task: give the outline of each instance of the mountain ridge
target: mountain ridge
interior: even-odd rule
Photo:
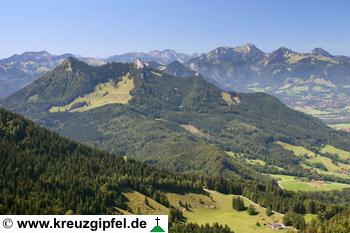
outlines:
[[[189,61],[192,58],[196,56],[196,54],[190,55],[183,53],[179,53],[174,50],[170,49],[166,49],[161,51],[157,50],[153,50],[147,53],[145,52],[132,52],[118,55],[114,55],[107,58],[106,59],[107,61],[112,62],[121,62],[130,63],[136,60],[136,59],[140,59],[149,62],[156,62],[163,65],[166,65],[175,61],[178,61],[182,63]]]
[[[255,92],[265,92],[276,96],[289,106],[320,118],[336,127],[337,123],[350,123],[348,106],[350,102],[350,80],[348,74],[350,70],[350,57],[333,55],[321,48],[316,48],[309,52],[303,53],[282,47],[270,53],[264,52],[251,43],[241,46],[235,47],[223,46],[203,54],[194,56],[182,54],[169,49],[162,51],[155,50],[150,53],[132,53],[121,55],[117,60],[132,62],[139,58],[152,67],[176,76],[193,76],[198,73],[214,84],[228,91]],[[58,63],[54,62],[49,66],[36,63],[37,68],[27,65],[29,70],[24,72],[22,67],[15,67],[13,71],[5,72],[5,65],[0,61],[0,97],[4,98],[54,68]],[[94,65],[104,65],[108,60],[97,60],[93,58],[78,57],[79,59]],[[161,62],[163,51],[167,56]],[[37,69],[42,72],[34,72]]]
[[[334,122],[345,123],[350,122],[348,106],[350,102],[350,81],[349,77],[350,69],[350,57],[333,55],[321,48],[315,48],[311,52],[303,53],[297,52],[287,48],[282,47],[270,53],[265,53],[259,50],[256,54],[252,53],[248,53],[248,57],[246,51],[255,51],[248,48],[257,48],[252,44],[244,46],[249,49],[239,49],[240,47],[220,47],[193,59],[183,65],[189,69],[199,73],[207,80],[224,89],[229,91],[254,92],[265,92],[278,97],[287,105],[296,109],[304,111],[322,119],[328,122]],[[176,73],[175,69],[169,73]],[[182,66],[181,70],[185,70]]]
[[[20,89],[21,88],[31,83],[38,78],[43,75],[52,70],[66,59],[70,57],[74,57],[74,55],[68,53],[61,55],[53,55],[44,50],[39,52],[25,52],[19,55],[16,54],[10,57],[0,60],[0,99],[4,98]],[[88,58],[80,57],[78,58],[92,65],[98,65],[106,63],[94,58]]]
[[[206,81],[201,75],[184,78],[175,77],[157,69],[143,66],[138,68],[133,64],[111,63],[101,66],[90,66],[74,58],[68,60],[41,78],[2,101],[1,105],[10,110],[23,114],[44,126],[52,129],[67,137],[102,148],[121,156],[130,156],[154,165],[184,173],[193,172],[200,174],[213,174],[231,177],[242,177],[253,179],[260,177],[239,157],[265,160],[271,167],[264,168],[277,172],[273,166],[287,167],[291,173],[303,171],[311,176],[311,172],[300,167],[300,158],[295,157],[291,152],[285,150],[274,142],[280,141],[317,147],[327,143],[346,150],[350,149],[347,142],[348,134],[332,130],[319,120],[288,108],[274,97],[263,93],[247,93],[227,92]],[[117,95],[126,82],[125,77],[133,83],[132,88],[127,90],[131,98],[126,102],[113,104],[108,100],[94,106],[96,98],[107,98],[109,94]],[[67,109],[63,111],[50,111],[54,106]],[[226,151],[232,152],[238,156],[230,156]],[[85,106],[90,106],[88,110],[80,111]]]

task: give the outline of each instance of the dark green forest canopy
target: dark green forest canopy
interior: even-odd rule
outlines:
[[[306,228],[304,231],[306,233],[312,233],[316,232],[319,233],[346,233],[350,232],[350,211],[344,211],[329,219],[324,217],[319,217],[315,220],[311,221],[311,222]]]
[[[211,226],[208,224],[200,226],[199,225],[190,223],[190,224],[183,225],[185,224],[178,224],[170,228],[170,232],[175,233],[204,233],[202,232],[209,233],[234,233],[230,228],[226,226],[222,226],[218,224],[213,224],[215,225]]]
[[[0,109],[0,138],[1,174],[0,185],[1,189],[0,198],[0,213],[5,214],[62,214],[71,209],[74,213],[87,214],[115,213],[114,207],[124,207],[122,196],[119,189],[124,186],[133,188],[150,196],[158,196],[161,202],[162,196],[156,189],[178,189],[184,191],[200,192],[203,186],[200,181],[196,181],[189,177],[173,174],[150,168],[139,162],[114,156],[103,151],[86,146],[61,137],[57,134],[39,127],[35,124],[19,116]]]
[[[241,179],[225,179],[218,177],[201,177],[194,175],[181,175],[149,167],[142,163],[129,159],[112,155],[106,152],[83,145],[62,137],[29,121],[18,115],[9,112],[0,108],[0,133],[1,177],[0,182],[1,186],[0,207],[1,213],[64,213],[69,210],[79,213],[109,213],[114,211],[113,206],[124,208],[122,195],[119,190],[123,187],[130,187],[152,197],[156,196],[158,200],[166,204],[166,200],[162,198],[161,190],[170,191],[175,190],[183,192],[201,192],[204,187],[222,192],[243,195],[264,206],[271,206],[275,211],[284,212],[292,209],[297,212],[305,212],[306,200],[311,200],[305,195],[281,190],[275,182],[265,184]],[[321,210],[325,208],[325,204],[317,201],[324,199],[323,195],[311,197],[317,202],[315,208]],[[329,203],[333,201],[329,197]]]
[[[184,192],[202,192],[202,186],[225,193],[243,195],[265,207],[269,206],[274,210],[284,213],[290,211],[303,214],[319,212],[319,217],[334,225],[333,219],[341,218],[339,227],[346,227],[343,218],[336,216],[345,208],[331,204],[333,198],[320,194],[309,197],[305,194],[284,191],[279,188],[276,183],[266,184],[260,184],[256,181],[234,180],[223,179],[219,177],[200,177],[192,175],[181,175],[148,167],[144,164],[125,158],[112,155],[106,152],[83,145],[62,137],[29,121],[17,115],[0,108],[0,158],[1,162],[0,171],[0,214],[63,214],[67,212],[81,214],[112,214],[117,212],[115,207],[126,208],[123,194],[120,190],[125,187],[133,188],[169,207],[169,203],[164,193],[173,190]],[[191,224],[187,225],[174,225],[170,232],[184,232],[189,229],[200,232],[204,230],[210,232],[230,232],[228,228],[215,225],[211,227]],[[324,222],[311,224],[307,229],[313,229],[314,225],[321,224],[326,227]]]

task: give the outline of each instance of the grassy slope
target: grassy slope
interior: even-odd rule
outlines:
[[[129,212],[136,214],[143,213],[151,215],[155,214],[160,214],[167,215],[169,211],[168,212],[168,208],[165,207],[154,200],[145,196],[145,195],[131,189],[126,189],[126,188],[122,190],[122,191],[124,195],[128,200],[126,203],[130,209],[129,208]],[[148,207],[145,203],[145,199],[147,198],[149,204]]]
[[[322,153],[324,153],[337,154],[338,155],[340,159],[346,160],[350,159],[350,152],[336,148],[336,147],[329,145],[324,146],[321,150]]]
[[[247,159],[242,156],[242,155],[234,153],[234,152],[229,151],[225,151],[226,154],[230,157],[235,158],[240,160],[244,160],[247,164],[254,165],[258,167],[264,167],[266,166],[266,162],[260,159]],[[274,169],[275,168],[278,170],[285,170],[282,168],[274,165]]]
[[[329,124],[330,127],[335,129],[338,130],[344,130],[348,131],[350,128],[350,124],[348,123],[337,123],[333,124]]]
[[[332,159],[321,155],[319,155],[301,146],[296,146],[289,144],[281,142],[277,142],[277,144],[281,145],[284,149],[292,151],[295,155],[299,157],[303,157],[305,155],[309,156],[307,157],[309,158],[304,158],[304,162],[305,161],[312,164],[320,163],[324,165],[327,169],[329,173],[325,172],[325,174],[327,174],[331,173],[334,175],[342,169],[350,169],[350,165],[338,162],[333,164]],[[325,146],[321,151],[321,152],[325,150],[332,151],[343,151],[342,156],[346,156],[349,152],[341,150],[331,146]],[[323,172],[324,172],[319,169],[317,170]]]
[[[132,97],[130,93],[134,87],[134,83],[132,78],[127,74],[116,84],[112,81],[105,83],[101,83],[96,86],[94,91],[82,97],[79,97],[67,105],[63,106],[54,106],[49,109],[49,112],[62,112],[66,111],[75,112],[82,112],[86,111],[110,104],[127,104]],[[80,104],[82,105],[78,107],[73,107]]]
[[[282,175],[270,175],[273,177],[277,180],[279,185],[281,188],[293,191],[326,191],[337,190],[341,190],[345,188],[350,188],[350,185],[332,182],[327,182],[323,184],[315,182],[301,180],[296,177],[292,176]]]
[[[284,149],[292,151],[296,156],[301,157],[306,154],[307,155],[312,158],[316,156],[317,155],[313,152],[301,146],[297,146],[282,142],[277,142],[277,144],[281,145]]]
[[[237,233],[254,232],[258,233],[262,233],[275,232],[263,224],[266,223],[270,223],[274,221],[282,221],[282,215],[276,214],[268,218],[265,213],[265,209],[255,204],[246,198],[244,198],[245,205],[247,206],[251,204],[255,205],[256,209],[258,210],[259,214],[255,216],[250,216],[246,211],[240,212],[232,209],[232,201],[233,195],[226,195],[216,192],[212,191],[208,191],[212,198],[213,202],[208,202],[209,206],[201,206],[191,209],[191,211],[184,211],[184,215],[187,219],[188,222],[192,222],[200,224],[210,223],[211,224],[217,222],[222,224],[226,224]],[[255,226],[258,221],[262,226]]]
[[[306,223],[308,223],[312,221],[312,220],[317,218],[317,214],[307,214],[306,213],[305,218]]]
[[[265,213],[266,209],[252,202],[248,198],[243,197],[246,206],[253,204],[259,212],[259,215],[251,216],[245,211],[240,212],[232,209],[232,201],[233,195],[225,195],[214,191],[206,190],[207,194],[200,194],[188,193],[184,194],[168,193],[166,194],[172,206],[179,208],[182,210],[187,222],[191,222],[201,224],[209,223],[210,224],[217,222],[224,225],[228,225],[236,233],[244,233],[248,232],[261,233],[270,233],[275,232],[263,223],[270,223],[274,221],[282,222],[283,215],[276,213],[270,217],[267,217]],[[158,213],[167,214],[166,208],[155,202],[149,199],[150,207],[145,207],[144,202],[145,196],[137,192],[131,192],[131,190],[127,190],[124,194],[129,200],[128,205],[130,212],[123,211],[123,213],[128,214],[131,212],[136,214],[139,209],[142,214],[153,214]],[[191,205],[190,211],[187,211],[178,205],[180,200],[184,203]],[[260,227],[256,226],[257,221],[262,225]],[[155,209],[159,209],[159,211],[155,213]],[[278,231],[282,233],[287,231]]]

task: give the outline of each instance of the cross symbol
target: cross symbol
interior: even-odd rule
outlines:
[[[159,217],[158,216],[155,220],[157,221],[157,226],[159,226],[158,222],[160,221]]]

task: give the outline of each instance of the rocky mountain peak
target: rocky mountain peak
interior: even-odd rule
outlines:
[[[327,51],[322,48],[316,48],[311,51],[312,53],[313,54],[322,56],[327,57],[332,57],[332,55]]]
[[[285,47],[282,47],[278,49],[271,54],[274,55],[285,57],[289,57],[295,54],[296,54],[296,52],[292,50]]]
[[[51,58],[52,56],[51,54],[46,51],[33,52],[29,51],[31,52],[25,52],[21,54],[16,54],[10,57],[3,60],[3,61],[7,62],[8,61],[19,62],[30,61],[28,60],[35,61],[46,60]]]
[[[146,64],[139,58],[137,58],[134,62],[134,67],[135,65],[136,69],[142,69],[146,67]]]
[[[247,54],[250,53],[264,53],[259,49],[252,43],[248,43],[248,44],[238,47],[235,48],[235,51]]]
[[[58,66],[58,68],[61,67],[67,71],[67,72],[71,72],[73,71],[74,63],[76,63],[75,59],[76,61],[76,59],[72,57],[68,57],[67,59],[62,62],[61,66]]]
[[[86,67],[90,67],[86,63],[74,57],[70,56],[71,57],[66,58],[60,65],[55,68],[56,69],[63,70],[68,73],[71,73],[76,72],[76,71],[85,69]]]

